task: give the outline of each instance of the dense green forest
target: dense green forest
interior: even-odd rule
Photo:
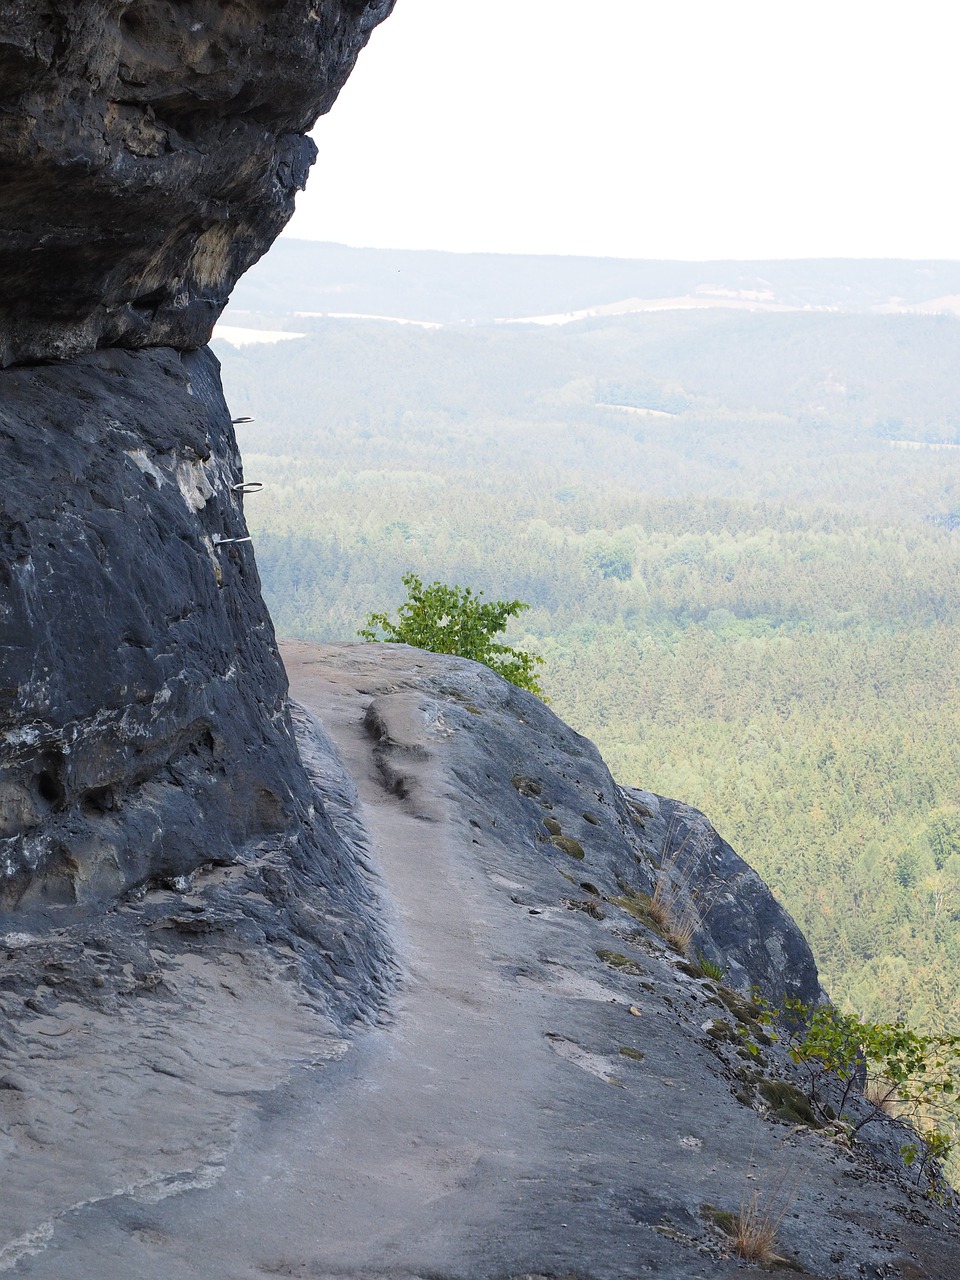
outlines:
[[[302,341],[221,351],[231,407],[257,421],[239,429],[247,476],[266,484],[246,505],[266,592],[280,633],[324,640],[352,638],[368,612],[396,607],[405,570],[531,603],[507,638],[543,655],[542,683],[556,711],[598,744],[618,779],[696,804],[771,884],[807,933],[834,998],[872,1019],[904,1017],[920,1028],[960,1031],[960,493],[960,321],[945,317],[706,313],[596,319],[554,329],[490,326],[430,330],[372,322],[322,319]]]

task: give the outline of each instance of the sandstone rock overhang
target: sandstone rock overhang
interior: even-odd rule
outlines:
[[[316,152],[307,130],[334,102],[372,30],[394,8],[392,0],[42,0],[7,0],[0,21],[0,364],[64,358],[104,346],[198,348],[205,344],[237,278],[264,253],[286,223]]]

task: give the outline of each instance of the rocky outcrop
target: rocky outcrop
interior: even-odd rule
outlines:
[[[692,955],[698,953],[725,970],[727,983],[746,994],[757,987],[775,1002],[789,996],[811,1004],[823,999],[815,962],[806,939],[758,875],[724,842],[703,814],[678,802],[615,784],[595,745],[563,724],[543,703],[474,663],[420,655],[416,688],[408,695],[410,743],[398,738],[400,696],[394,691],[369,703],[365,723],[378,742],[374,754],[386,783],[427,819],[437,798],[424,792],[417,765],[423,720],[434,714],[450,725],[454,713],[464,731],[453,767],[460,787],[458,803],[471,824],[505,826],[516,844],[535,849],[597,906],[606,900]]]
[[[773,1002],[781,1002],[785,996],[813,1006],[825,999],[811,950],[804,935],[756,871],[745,862],[718,833],[704,814],[682,803],[631,787],[621,789],[635,830],[641,834],[648,864],[640,873],[648,894],[657,899],[674,922],[673,931],[686,942],[686,948],[724,972],[725,983],[747,996],[757,989]]]
[[[185,881],[201,866],[242,860],[291,842],[304,858],[335,859],[335,841],[318,834],[314,794],[293,741],[283,674],[244,524],[241,464],[214,357],[203,346],[237,276],[268,247],[288,217],[315,151],[305,131],[333,102],[371,30],[390,10],[393,0],[191,0],[171,5],[166,0],[16,0],[0,16],[0,347],[0,594],[0,910],[18,914],[94,908],[140,886]]]
[[[5,480],[0,526],[0,926],[14,936],[48,938],[46,959],[77,994],[102,1006],[111,992],[161,981],[149,931],[203,936],[209,957],[240,946],[296,978],[321,1006],[348,1024],[375,1011],[389,966],[361,863],[362,849],[347,827],[331,825],[300,755],[291,723],[285,678],[243,520],[244,479],[211,353],[108,351],[49,366],[9,369],[0,374],[0,463]],[[37,977],[14,951],[4,972],[8,990],[34,990]],[[204,918],[184,904],[198,876],[204,887]],[[174,903],[175,923],[153,916],[149,902]],[[95,964],[80,943],[92,927],[99,940]]]
[[[8,934],[0,1019],[5,1058],[0,1088],[6,1176],[0,1211],[0,1268],[39,1280],[116,1274],[146,1280],[206,1280],[210,1276],[431,1276],[473,1280],[570,1276],[601,1280],[643,1275],[682,1280],[743,1275],[728,1232],[751,1196],[776,1229],[772,1248],[795,1273],[832,1280],[882,1276],[937,1280],[960,1273],[960,1241],[948,1196],[899,1156],[912,1131],[855,1095],[844,1106],[863,1126],[850,1146],[805,1107],[803,1075],[732,984],[763,983],[775,1002],[788,990],[818,993],[816,970],[797,928],[700,816],[648,794],[618,789],[592,746],[532,697],[474,663],[396,646],[313,646],[285,644],[303,751],[342,851],[378,870],[379,913],[388,924],[401,970],[382,1025],[346,1039],[322,992],[349,999],[352,920],[334,921],[329,889],[302,879],[282,901],[314,923],[312,947],[303,947],[303,927],[271,934],[285,919],[270,886],[283,863],[202,869],[185,888],[154,886],[110,910],[95,929],[53,939]],[[289,958],[328,955],[323,985],[311,993],[289,979]],[[726,978],[709,977],[695,957],[709,950]],[[653,898],[671,903],[666,917],[651,913]],[[684,954],[676,928],[693,923]],[[659,888],[666,867],[675,893]]]
[[[0,364],[74,355],[101,346],[198,348],[203,345],[238,276],[266,251],[292,213],[295,194],[303,186],[316,149],[305,133],[321,113],[329,110],[375,25],[388,15],[395,0],[97,0],[8,0],[0,21]]]
[[[736,1274],[727,1226],[764,1167],[793,1169],[782,1249],[798,1268],[822,1277],[957,1274],[960,1256],[953,1222],[911,1182],[898,1148],[907,1131],[859,1096],[850,1103],[876,1134],[850,1154],[807,1125],[790,1056],[764,1034],[747,992],[822,998],[807,943],[761,882],[695,810],[614,783],[595,750],[539,702],[478,665],[397,647],[289,648],[302,706],[292,705],[242,516],[246,485],[215,360],[203,345],[234,281],[281,229],[314,153],[303,132],[332,101],[388,0],[12,0],[0,18],[0,759],[0,1133],[5,1172],[0,1211],[0,1270],[27,1275],[192,1280],[218,1275],[513,1277]],[[767,1198],[783,1218],[782,1179]]]
[[[2,766],[0,773],[0,908],[10,909],[107,900],[151,879],[175,880],[205,863],[236,859],[236,851],[293,826],[311,804],[286,713],[286,688],[248,542],[229,541],[245,535],[240,464],[212,357],[162,350],[140,356],[113,350],[43,369],[9,369],[1,376],[0,453],[5,484],[0,522]]]

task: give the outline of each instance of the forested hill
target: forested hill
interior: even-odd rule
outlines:
[[[244,316],[283,317],[295,312],[376,315],[442,323],[479,322],[559,314],[635,300],[686,300],[685,305],[736,306],[801,309],[813,308],[855,312],[929,305],[932,311],[960,308],[960,263],[943,261],[871,260],[731,261],[691,262],[364,249],[281,237],[268,256],[239,281],[224,320],[230,324],[244,323]]]
[[[238,402],[257,409],[256,448],[272,452],[317,452],[329,456],[329,432],[345,428],[363,440],[385,437],[393,465],[419,465],[424,434],[443,450],[448,464],[502,470],[507,445],[515,464],[529,452],[536,457],[548,439],[553,461],[602,478],[632,475],[642,492],[661,491],[669,468],[669,487],[773,498],[794,492],[870,499],[875,482],[858,487],[858,473],[823,468],[826,460],[855,453],[887,458],[890,439],[956,444],[960,438],[960,322],[956,317],[817,313],[762,314],[710,310],[600,317],[556,327],[481,325],[432,329],[367,320],[300,319],[304,339],[245,348],[241,356],[225,343],[218,346]],[[901,475],[901,461],[888,458],[876,478]]]
[[[238,427],[247,477],[266,484],[246,505],[267,596],[280,633],[324,640],[352,638],[368,612],[396,606],[406,570],[531,603],[511,637],[544,655],[543,680],[555,710],[598,744],[618,778],[693,803],[768,878],[810,938],[833,996],[871,1018],[905,1016],[923,1027],[960,1031],[960,499],[960,319],[951,316],[710,310],[596,317],[558,326],[464,324],[430,329],[369,320],[298,317],[303,339],[219,350],[231,407],[257,421]],[[917,264],[853,264],[847,276],[834,264],[834,287],[860,288],[867,268],[921,272]],[[301,310],[302,289],[288,298],[289,310]],[[537,309],[561,304],[540,294]]]

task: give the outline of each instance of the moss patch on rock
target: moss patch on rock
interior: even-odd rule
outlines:
[[[800,1089],[786,1081],[766,1078],[760,1081],[757,1087],[760,1094],[769,1105],[774,1116],[785,1123],[800,1124],[813,1128],[822,1128],[822,1122],[812,1108],[808,1099]]]
[[[513,785],[520,795],[527,797],[535,797],[541,795],[542,789],[540,782],[525,775],[518,774],[513,776],[511,780]]]
[[[605,963],[623,973],[638,976],[643,975],[645,971],[640,964],[621,953],[606,949],[598,949],[595,954]]]
[[[582,861],[585,857],[585,852],[582,845],[573,838],[561,834],[552,836],[550,843],[565,853],[574,858]]]
[[[605,919],[605,914],[597,903],[588,899],[580,899],[566,898],[562,900],[567,909],[581,911],[595,919],[600,920]]]
[[[622,894],[610,897],[608,901],[612,904],[620,907],[660,937],[666,939],[667,932],[654,907],[650,896],[640,891],[626,890]]]

